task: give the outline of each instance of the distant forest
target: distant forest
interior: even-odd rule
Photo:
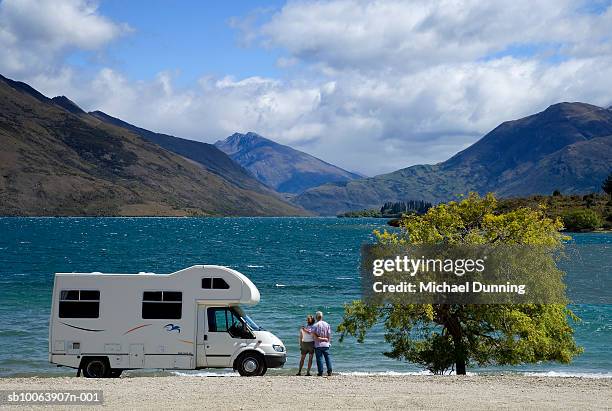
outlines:
[[[612,173],[602,185],[603,193],[593,193],[581,195],[575,194],[563,195],[559,190],[555,190],[552,195],[535,195],[523,197],[498,199],[498,211],[507,212],[523,207],[534,208],[542,208],[547,216],[554,219],[559,218],[563,223],[565,231],[575,232],[608,231],[612,230]],[[433,204],[420,200],[410,200],[402,202],[387,202],[379,209],[373,209],[348,212],[337,216],[350,218],[365,217],[390,218],[390,225],[397,226],[402,215],[414,213],[415,214],[424,214]]]
[[[406,213],[413,213],[422,214],[426,213],[428,209],[432,207],[431,203],[421,200],[410,200],[405,202],[387,202],[381,207],[380,212],[383,216],[390,215],[394,215]]]
[[[407,200],[409,201],[393,202],[387,202],[379,209],[375,209],[361,210],[348,212],[338,215],[338,217],[354,218],[359,217],[395,218],[399,218],[404,214],[424,214],[428,209],[432,207],[432,204],[423,200]]]

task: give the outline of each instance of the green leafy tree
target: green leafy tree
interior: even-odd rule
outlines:
[[[582,351],[575,343],[569,321],[578,321],[577,317],[563,304],[464,305],[456,304],[402,304],[388,303],[375,305],[359,300],[346,305],[343,319],[338,329],[343,338],[347,335],[355,336],[359,342],[364,342],[368,329],[381,322],[385,328],[385,338],[392,348],[383,354],[389,357],[418,364],[437,374],[454,369],[457,374],[465,374],[468,366],[476,364],[482,366],[493,364],[510,365],[548,361],[569,362]],[[379,244],[444,244],[455,245],[508,244],[544,246],[553,251],[562,247],[561,221],[546,217],[543,209],[521,208],[503,213],[497,212],[497,200],[490,194],[484,197],[471,194],[461,201],[437,205],[423,215],[407,215],[401,221],[401,233],[375,232]]]
[[[580,208],[582,209],[577,209],[566,212],[563,216],[563,223],[566,229],[570,231],[575,231],[592,230],[600,227],[602,223],[600,216],[593,210],[586,208]]]

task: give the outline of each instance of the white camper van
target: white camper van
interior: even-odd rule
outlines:
[[[258,289],[245,275],[226,267],[210,265],[197,265],[169,274],[160,275],[151,273],[128,274],[76,273],[57,273],[55,277],[49,331],[49,361],[54,364],[76,368],[87,377],[118,377],[123,370],[148,368],[171,369],[232,368],[244,376],[264,375],[268,368],[281,367],[286,361],[285,347],[281,340],[271,333],[262,329],[246,315],[241,306],[258,304],[260,297]]]

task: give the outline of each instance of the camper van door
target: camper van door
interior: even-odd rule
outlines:
[[[205,349],[206,349],[205,343],[209,342],[208,341],[208,337],[206,331],[206,306],[202,305],[198,305],[197,313],[197,317],[196,352],[196,368],[202,368],[208,366],[207,361]]]
[[[224,306],[220,306],[216,307],[206,306],[204,310],[199,306],[198,313],[198,317],[204,315],[205,327],[203,337],[198,339],[203,341],[206,366],[211,367],[232,367],[231,361],[234,354],[247,344],[244,337],[244,333],[240,331],[243,325],[238,316],[234,313],[230,307]],[[200,364],[200,355],[202,351],[198,346],[198,364]],[[201,324],[200,317],[197,322]]]

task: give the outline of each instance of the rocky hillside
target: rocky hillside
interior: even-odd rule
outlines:
[[[492,191],[503,197],[549,194],[558,189],[565,193],[584,193],[600,191],[601,183],[612,169],[612,111],[585,103],[559,103],[551,106],[544,111],[518,120],[503,123],[474,144],[446,161],[435,165],[418,165],[375,177],[354,181],[325,185],[305,191],[294,199],[295,203],[320,214],[332,215],[347,211],[379,207],[387,201],[401,201],[407,198],[418,198],[435,203],[452,199],[458,195],[473,191],[484,193]]]
[[[267,139],[255,133],[250,133],[244,134],[236,133],[222,141],[218,141],[214,144],[227,154],[235,161],[248,170],[260,181],[279,192],[297,194],[309,188],[332,182],[345,182],[362,177],[347,171],[305,153]]]
[[[205,143],[150,131],[133,125],[100,111],[89,112],[89,114],[107,123],[123,128],[136,134],[144,139],[191,160],[199,164],[207,170],[242,188],[259,192],[271,195],[277,195],[274,191],[264,185],[252,176],[249,172],[212,144]]]
[[[127,129],[101,121],[95,117],[82,112],[78,106],[65,97],[48,98],[24,83],[13,81],[0,76],[0,215],[46,216],[63,215],[304,215],[304,210],[287,203],[264,190],[240,186],[211,171],[195,161],[171,152]]]

